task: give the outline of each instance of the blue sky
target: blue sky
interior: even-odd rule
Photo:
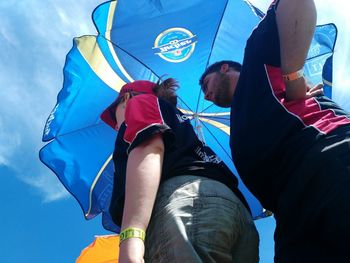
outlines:
[[[0,146],[0,181],[1,205],[0,234],[1,262],[6,263],[22,262],[51,263],[74,262],[81,250],[93,241],[94,236],[109,233],[101,228],[101,217],[86,222],[78,203],[67,192],[52,172],[39,162],[38,151],[44,145],[41,141],[42,131],[47,118],[55,104],[57,93],[61,88],[63,77],[62,71],[66,53],[71,49],[73,36],[97,33],[90,18],[92,10],[103,1],[93,0],[81,2],[74,0],[40,0],[19,1],[7,0],[0,3]],[[350,110],[350,90],[346,90],[350,85],[349,68],[344,65],[350,65],[350,36],[350,22],[347,18],[347,0],[328,1],[320,0],[316,1],[319,13],[318,23],[336,22],[339,32],[335,54],[334,67],[338,70],[334,75],[334,99]],[[273,240],[274,222],[273,217],[256,221],[260,233],[261,243],[261,263],[273,263]],[[256,0],[254,2],[264,10],[270,1]]]

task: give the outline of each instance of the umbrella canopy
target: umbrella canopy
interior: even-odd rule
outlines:
[[[245,43],[251,32],[264,14],[245,0],[218,0],[214,1],[200,0],[184,1],[180,2],[172,0],[121,0],[107,2],[97,7],[93,14],[93,20],[99,34],[95,36],[85,36],[74,39],[72,50],[68,53],[64,70],[64,80],[63,87],[58,96],[57,104],[49,117],[44,130],[43,141],[51,141],[40,152],[40,159],[54,171],[65,186],[79,202],[87,219],[103,213],[103,224],[106,229],[118,232],[120,227],[114,225],[108,212],[113,180],[113,170],[112,155],[116,132],[101,121],[99,117],[102,112],[116,97],[122,85],[133,80],[145,79],[156,81],[165,74],[177,79],[182,87],[178,90],[179,100],[178,107],[191,120],[200,139],[212,148],[229,167],[238,176],[230,155],[229,140],[229,110],[217,107],[205,100],[198,83],[201,74],[209,64],[219,60],[229,60],[242,61]],[[336,27],[332,24],[317,27],[304,71],[314,83],[322,81],[322,71],[324,62],[333,53],[336,36]],[[259,202],[240,181],[239,186],[247,200],[255,219],[268,215]],[[327,72],[331,72],[331,66],[327,66]]]

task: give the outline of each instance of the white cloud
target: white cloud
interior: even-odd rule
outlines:
[[[0,165],[9,165],[11,157],[14,155],[15,151],[21,143],[21,138],[19,134],[12,131],[6,127],[4,119],[0,116]]]
[[[70,195],[69,193],[53,173],[50,174],[46,172],[48,171],[43,171],[40,175],[34,176],[26,176],[22,177],[22,180],[26,183],[35,188],[43,198],[43,202],[50,202],[62,199],[68,198]],[[43,170],[45,169],[40,169]]]
[[[29,4],[25,1],[6,0],[0,3],[1,26],[0,31],[0,73],[0,157],[0,165],[7,165],[14,171],[19,179],[38,190],[39,194],[43,196],[43,200],[47,202],[67,197],[67,192],[53,173],[38,160],[38,151],[43,145],[41,138],[44,125],[49,114],[56,102],[56,96],[62,85],[63,77],[62,71],[66,54],[72,46],[72,38],[85,34],[95,34],[96,31],[91,20],[91,13],[97,5],[104,1],[98,0],[84,2],[69,0],[56,1],[52,0],[43,1],[37,0],[31,0]]]
[[[12,46],[17,47],[19,46],[19,43],[13,31],[7,30],[10,28],[4,24],[2,24],[2,27],[0,29],[0,34],[1,36],[8,44]]]

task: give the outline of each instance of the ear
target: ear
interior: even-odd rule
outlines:
[[[126,92],[123,96],[121,100],[121,101],[116,108],[116,112],[117,110],[117,109],[121,104],[123,108],[125,108],[128,101],[131,97],[130,93],[128,92]]]
[[[127,102],[131,97],[130,93],[128,92],[126,92],[123,96],[123,102]]]
[[[229,65],[225,63],[226,64],[221,65],[220,69],[220,73],[225,73],[229,71]]]

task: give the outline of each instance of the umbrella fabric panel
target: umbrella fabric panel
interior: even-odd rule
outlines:
[[[121,86],[125,83],[110,66],[104,57],[95,36],[87,36],[74,39],[72,50],[68,53],[64,70],[64,81],[62,90],[59,92],[56,105],[49,117],[44,130],[43,141],[48,141],[58,136],[101,123],[99,116],[102,111],[116,98],[117,94],[116,90],[119,90]]]
[[[41,160],[51,169],[55,172],[68,191],[74,195],[79,201],[86,217],[91,217],[97,215],[100,211],[95,208],[90,208],[91,198],[97,199],[103,196],[106,187],[111,187],[113,175],[113,167],[109,167],[104,174],[102,172],[108,165],[111,160],[111,153],[113,152],[114,142],[116,134],[112,129],[105,125],[96,125],[96,126],[70,133],[62,137],[58,137],[42,148],[40,155]],[[92,195],[92,191],[96,186],[98,191]],[[104,185],[97,184],[99,179]]]
[[[231,47],[225,50],[226,58],[234,59],[236,54],[241,54],[236,58],[242,57],[244,44],[253,27],[257,24],[258,20],[249,5],[242,1],[221,1],[192,1],[188,4],[184,4],[186,8],[174,1],[161,1],[162,8],[158,7],[159,2],[153,1],[133,1],[127,2],[119,1],[114,12],[112,29],[109,35],[111,41],[118,47],[137,59],[148,68],[152,69],[155,74],[159,76],[166,74],[176,77],[179,81],[182,87],[179,91],[179,95],[191,111],[197,112],[199,91],[198,80],[212,56],[219,57],[213,53],[224,51],[220,48],[220,42],[230,43]],[[238,28],[245,28],[232,33],[228,32],[237,22],[236,15],[244,25]],[[135,6],[142,5],[142,9],[131,8],[135,11],[130,13],[130,8]],[[204,102],[203,107],[209,106],[210,102]],[[181,46],[185,38],[189,43]],[[132,79],[140,79],[139,75],[134,75]],[[121,60],[123,65],[126,60]],[[177,43],[179,47],[174,49]],[[213,49],[218,44],[218,48]],[[130,68],[125,68],[128,72]],[[250,21],[249,25],[246,21]]]
[[[110,159],[113,151],[116,132],[101,121],[99,117],[101,113],[117,96],[117,91],[124,82],[111,68],[102,54],[103,49],[94,36],[85,36],[74,40],[73,49],[67,54],[63,87],[58,96],[57,104],[46,125],[44,132],[44,140],[53,140],[40,151],[40,158],[58,177],[67,189],[78,201],[87,219],[92,218],[102,212],[104,225],[109,229],[115,231],[120,230],[111,221],[108,210],[112,189],[113,165]]]

